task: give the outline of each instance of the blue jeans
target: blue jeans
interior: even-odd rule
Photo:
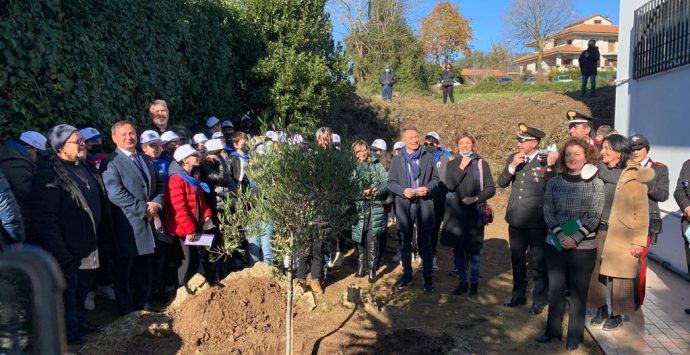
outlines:
[[[381,95],[384,100],[388,101],[392,101],[393,87],[391,86],[384,86],[382,89],[382,93]]]
[[[272,241],[274,230],[272,223],[260,223],[256,226],[262,235],[248,239],[249,247],[250,261],[252,265],[261,260],[267,265],[271,265],[272,255]]]
[[[587,81],[589,78],[590,82],[590,97],[591,97],[595,96],[596,92],[596,74],[592,75],[582,75],[581,80],[581,96],[585,97],[586,93]]]
[[[456,248],[454,250],[454,259],[460,282],[467,282],[468,278],[467,272],[468,264],[470,269],[470,283],[478,283],[480,276],[480,262],[481,258],[479,254],[470,254],[466,249]]]

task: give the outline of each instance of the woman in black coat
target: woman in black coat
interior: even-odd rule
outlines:
[[[454,246],[454,258],[459,277],[459,285],[452,293],[456,295],[461,295],[470,290],[470,297],[476,300],[479,277],[480,256],[483,245],[484,235],[484,227],[487,223],[485,213],[486,201],[495,195],[495,186],[488,163],[475,152],[476,142],[475,138],[466,132],[457,140],[458,150],[458,157],[448,163],[446,181],[449,192],[452,196],[448,195],[442,233],[442,239],[446,245]],[[467,266],[470,266],[470,281],[468,285]]]
[[[451,103],[454,103],[454,97],[453,90],[455,82],[455,73],[450,63],[446,64],[442,73],[439,81],[442,89],[443,95],[443,103],[445,104],[448,98],[450,98]]]

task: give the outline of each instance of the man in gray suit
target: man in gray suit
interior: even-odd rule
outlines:
[[[101,164],[102,176],[109,199],[113,207],[115,266],[114,283],[119,314],[123,315],[136,310],[147,309],[151,284],[151,256],[154,251],[155,244],[152,226],[152,219],[162,208],[164,188],[149,157],[136,152],[137,137],[134,125],[128,121],[119,121],[112,126],[111,133],[117,148],[111,156]]]
[[[558,154],[550,154],[546,157],[539,157],[538,146],[545,133],[539,130],[519,123],[517,137],[517,152],[510,155],[502,172],[497,179],[498,187],[505,188],[512,184],[512,187],[505,218],[509,225],[509,238],[513,277],[513,289],[511,299],[503,304],[507,307],[515,307],[526,304],[527,281],[527,263],[531,270],[534,280],[534,287],[532,295],[533,304],[529,312],[532,315],[540,314],[547,302],[548,284],[544,254],[544,248],[547,231],[543,216],[544,193],[546,184],[549,178],[555,175],[554,167]],[[529,247],[530,262],[526,262],[526,253]]]
[[[433,254],[431,243],[431,238],[435,225],[433,197],[439,181],[438,173],[433,156],[420,146],[418,131],[415,127],[402,130],[402,140],[404,144],[401,154],[393,158],[389,172],[388,187],[395,196],[395,207],[398,230],[402,237],[401,253],[403,268],[403,275],[395,284],[396,289],[402,289],[408,287],[412,280],[411,251],[413,232],[413,226],[417,226],[417,242],[423,265],[424,291],[430,294],[433,290],[432,277]]]

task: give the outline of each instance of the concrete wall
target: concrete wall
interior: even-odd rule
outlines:
[[[639,133],[646,135],[651,145],[650,156],[656,161],[664,162],[669,168],[671,197],[664,203],[660,204],[661,209],[668,212],[662,214],[664,222],[664,232],[659,238],[659,243],[651,248],[651,252],[669,261],[674,267],[687,272],[683,241],[680,231],[679,209],[672,196],[682,163],[690,158],[690,89],[690,65],[634,80],[632,78],[632,52],[635,44],[631,42],[634,20],[634,10],[645,4],[648,0],[628,0],[620,2],[620,51],[618,55],[618,80],[624,82],[616,88],[616,111],[615,128],[624,135]]]

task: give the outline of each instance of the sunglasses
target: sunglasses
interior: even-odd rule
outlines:
[[[72,144],[81,145],[79,146],[85,145],[86,142],[85,139],[80,139],[76,141],[66,141],[65,144],[70,143],[68,144]]]

